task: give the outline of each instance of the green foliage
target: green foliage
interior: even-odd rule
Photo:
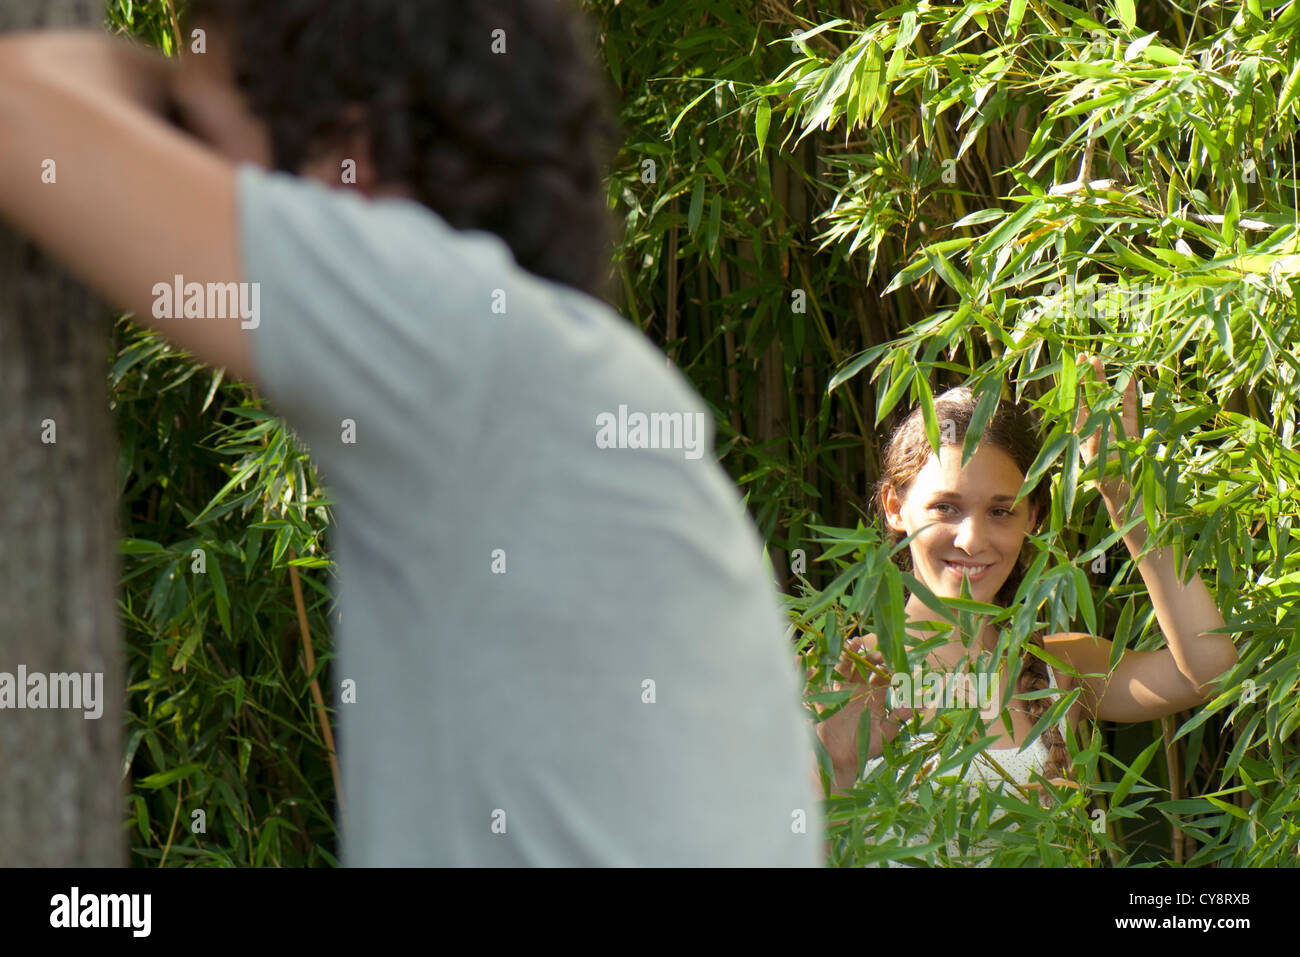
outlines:
[[[327,589],[306,570],[328,566],[318,538],[327,522],[326,504],[302,451],[294,446],[281,421],[264,412],[252,392],[168,350],[155,334],[121,323],[116,328],[118,358],[111,376],[121,447],[123,590],[121,609],[128,642],[128,731],[124,770],[135,781],[129,810],[134,857],[141,862],[210,865],[293,865],[333,863],[334,786],[302,659],[293,598],[287,586],[287,565],[299,565],[313,641],[328,650]],[[204,811],[206,833],[191,831],[196,809]],[[323,649],[317,653],[318,680],[333,655]],[[289,549],[304,557],[290,562]]]
[[[128,645],[128,730],[123,770],[133,783],[126,816],[136,863],[199,866],[296,866],[335,863],[334,786],[302,659],[294,605],[286,566],[298,564],[321,682],[330,659],[326,585],[306,571],[330,566],[320,539],[328,519],[327,504],[305,455],[248,386],[230,382],[169,349],[157,335],[122,322],[115,327],[115,362],[110,377],[121,446],[119,481],[122,504],[122,612]],[[167,4],[118,1],[108,6],[111,24],[171,53],[174,34]],[[206,831],[195,832],[194,812],[202,810]]]
[[[180,41],[177,5],[168,0],[106,0],[106,26],[113,32],[129,35],[169,56],[173,56]]]

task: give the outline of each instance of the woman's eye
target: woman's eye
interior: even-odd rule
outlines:
[[[931,506],[931,510],[936,511],[940,511],[946,509],[950,509],[953,507],[945,503],[937,503]]]

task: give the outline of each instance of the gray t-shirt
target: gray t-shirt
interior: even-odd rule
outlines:
[[[502,238],[484,231],[456,231],[424,205],[401,199],[366,200],[355,193],[243,164],[237,174],[244,280],[260,284],[260,317],[250,334],[258,383],[309,448],[336,505],[333,545],[339,580],[334,697],[344,798],[341,862],[347,865],[818,865],[824,836],[821,800],[808,777],[813,735],[799,699],[801,681],[757,535],[735,488],[713,457],[713,421],[700,397],[642,334],[600,301],[520,269]],[[356,702],[339,700],[351,681]]]

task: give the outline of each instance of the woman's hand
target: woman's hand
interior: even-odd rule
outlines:
[[[880,737],[879,720],[884,718],[884,706],[892,678],[885,666],[883,654],[869,647],[866,637],[858,635],[847,640],[834,673],[837,680],[832,683],[832,691],[852,690],[854,694],[837,713],[816,725],[816,732],[831,759],[838,789],[845,791],[851,788],[861,770],[858,764],[858,729],[862,711],[869,706],[874,719],[873,738]],[[910,708],[896,708],[891,712],[890,721],[903,721],[913,716]],[[859,662],[870,677],[865,679],[856,666]]]
[[[1119,438],[1134,438],[1138,436],[1136,374],[1132,374],[1129,379],[1122,399],[1121,422],[1123,433]],[[1128,500],[1129,486],[1122,478],[1104,476],[1104,465],[1099,470],[1099,477],[1092,482],[1114,512]],[[1084,468],[1088,467],[1099,454],[1101,438],[1101,428],[1108,428],[1108,422],[1091,435],[1083,436],[1079,448]],[[1097,380],[1104,386],[1107,382],[1104,365],[1100,357],[1081,354],[1079,358],[1091,364]],[[1075,429],[1081,433],[1090,413],[1086,400],[1081,400]],[[1116,455],[1107,456],[1112,460]]]

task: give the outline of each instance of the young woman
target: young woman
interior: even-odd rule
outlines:
[[[1045,478],[1019,502],[1016,497],[1040,448],[1036,421],[1026,409],[1001,403],[964,470],[961,466],[962,444],[975,407],[970,390],[956,388],[936,398],[936,412],[943,429],[941,455],[933,454],[918,408],[894,431],[883,459],[876,504],[895,543],[915,534],[902,560],[937,597],[960,597],[964,577],[975,600],[1005,606],[1014,598],[1024,571],[1021,552],[1026,533],[1038,527],[1050,506]],[[1005,707],[1011,716],[1011,734],[999,720],[989,722],[989,733],[1003,732],[985,754],[994,760],[973,762],[967,776],[988,781],[1006,776],[1025,789],[1035,773],[1058,783],[1069,760],[1060,726],[1050,727],[1041,740],[1022,750],[1035,724],[1052,701],[1045,697],[1015,701],[1016,694],[1052,686],[1069,691],[1081,685],[1082,694],[1065,719],[1075,726],[1083,718],[1130,723],[1154,719],[1196,706],[1209,698],[1214,681],[1234,666],[1238,656],[1230,637],[1214,633],[1225,621],[1198,574],[1184,585],[1170,550],[1158,550],[1137,562],[1168,646],[1157,651],[1126,650],[1113,670],[1109,667],[1111,643],[1104,637],[1074,632],[1032,637],[1031,641],[1081,677],[1051,668],[1035,656],[1026,655],[1015,691],[1009,688],[1007,661],[1000,662],[992,687],[997,714]],[[845,680],[832,687],[862,689],[838,714],[815,726],[833,764],[835,790],[847,791],[865,773],[858,756],[857,728],[864,707],[872,714],[867,771],[882,752],[882,740],[893,740],[913,712],[908,707],[889,709],[890,677],[884,673],[875,635],[850,637],[836,673]],[[977,641],[967,646],[953,628],[946,643],[929,654],[922,668],[936,672],[973,671],[997,649],[998,628],[984,623]],[[910,645],[934,638],[934,614],[913,594],[905,605]],[[1104,479],[1096,485],[1117,527],[1124,525],[1131,491],[1123,480]],[[1122,423],[1127,436],[1137,433],[1136,381],[1131,377],[1123,398]],[[1139,556],[1146,539],[1141,524],[1123,537],[1132,555]],[[1084,437],[1080,447],[1085,466],[1097,456],[1100,433]],[[852,659],[864,657],[877,668],[868,682]],[[1090,360],[1098,378],[1105,383],[1104,364],[1096,357]],[[1083,405],[1076,426],[1081,429],[1090,414]]]

